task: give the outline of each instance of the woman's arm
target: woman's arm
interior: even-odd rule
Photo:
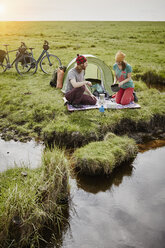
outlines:
[[[131,80],[131,73],[128,73],[127,76],[127,78],[119,83],[119,87],[120,87],[124,84]]]
[[[112,84],[116,84],[118,80],[117,79],[116,72],[114,78],[114,83]]]

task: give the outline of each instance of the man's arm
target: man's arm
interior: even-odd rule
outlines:
[[[88,88],[86,84],[85,87],[85,92],[89,95],[94,99],[96,99],[96,98],[91,92]]]
[[[76,82],[76,80],[75,79],[71,79],[70,81],[73,87],[76,88],[80,87],[84,85],[88,85],[91,86],[92,85],[91,82],[87,81],[80,82]]]

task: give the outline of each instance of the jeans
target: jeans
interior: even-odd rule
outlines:
[[[120,104],[125,105],[129,104],[131,101],[134,101],[134,97],[133,94],[134,88],[130,88],[130,87],[125,89],[121,88],[120,89],[117,93],[116,96],[116,103]]]
[[[68,101],[72,104],[76,104],[89,105],[95,105],[96,103],[96,99],[93,99],[91,96],[84,94],[85,88],[85,86],[80,86],[82,87],[74,88],[65,94],[65,96],[67,100]]]

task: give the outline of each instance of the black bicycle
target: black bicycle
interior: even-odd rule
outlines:
[[[24,42],[21,42],[21,46],[17,49],[8,51],[8,46],[10,45],[5,44],[6,51],[4,50],[0,50],[0,72],[5,72],[10,69],[13,68],[14,63],[17,71],[20,75],[27,75],[25,74],[31,75],[35,73],[37,69],[36,66],[36,60],[27,52],[27,48]],[[12,63],[10,63],[10,60],[9,53],[14,52],[16,51],[17,52],[16,54],[16,58],[14,59]]]
[[[40,67],[43,72],[47,74],[52,74],[56,68],[59,68],[57,67],[62,66],[61,60],[55,55],[51,54],[50,55],[48,51],[49,49],[49,45],[48,41],[45,40],[43,46],[43,50],[41,54],[37,60],[36,61],[36,70],[37,72],[38,65],[40,62]],[[32,57],[33,58],[34,58],[33,56],[33,52],[32,50],[35,48],[28,48],[31,52],[30,53]]]

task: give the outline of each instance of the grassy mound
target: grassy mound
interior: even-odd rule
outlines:
[[[66,210],[68,206],[69,187],[68,182],[69,173],[68,166],[68,162],[61,150],[54,149],[53,151],[48,150],[44,152],[42,165],[40,168],[33,170],[22,168],[10,169],[0,175],[0,244],[2,248],[9,247],[12,243],[12,247],[22,247],[34,244],[34,247],[39,247],[38,245],[43,238],[42,235],[42,231],[43,227],[51,226],[55,223],[54,229],[59,232],[64,219],[64,210]]]
[[[87,174],[93,175],[105,173],[103,174],[110,174],[116,166],[120,166],[122,162],[128,161],[135,157],[135,154],[136,156],[138,150],[134,140],[131,139],[126,136],[120,137],[117,136],[111,133],[108,133],[105,137],[104,141],[96,142],[92,142],[89,144],[83,147],[76,150],[73,155],[73,159],[75,167],[79,169],[82,174]]]

